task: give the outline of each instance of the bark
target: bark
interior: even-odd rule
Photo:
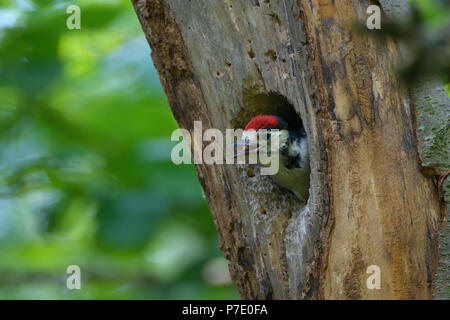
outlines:
[[[430,79],[424,79],[410,89],[416,110],[416,131],[419,156],[423,173],[435,180],[440,194],[441,205],[447,208],[441,208],[445,215],[449,212],[450,200],[450,179],[448,179],[448,173],[450,169],[449,149],[450,113],[450,99],[440,79],[434,78]],[[435,282],[434,294],[436,299],[450,299],[450,224],[446,224],[448,217],[442,223],[446,225],[439,233],[439,263]],[[381,5],[387,17],[395,21],[406,21],[410,18],[411,10],[407,0],[380,0]],[[399,48],[404,57],[408,54],[405,48]]]
[[[368,1],[294,0],[209,1],[197,0],[132,0],[152,51],[152,57],[175,117],[180,127],[192,130],[194,121],[202,121],[204,128],[242,128],[251,117],[260,113],[278,114],[290,120],[301,116],[309,138],[312,171],[310,197],[306,206],[299,203],[292,194],[280,188],[252,166],[220,165],[196,165],[196,169],[215,221],[223,254],[230,262],[230,274],[244,299],[398,299],[431,298],[438,260],[437,235],[446,214],[435,179],[421,169],[417,145],[415,115],[416,97],[400,84],[394,72],[401,50],[391,39],[382,39],[355,32],[352,27],[356,19],[366,19]],[[370,290],[366,285],[367,269],[371,264],[381,267],[381,289]]]
[[[439,195],[441,199],[441,207],[447,204],[447,208],[442,207],[441,211],[448,212],[450,202],[450,179],[448,179],[448,174],[450,169],[449,152],[450,108],[450,101],[449,97],[441,83],[435,79],[424,81],[412,88],[412,94],[416,103],[418,148],[423,172],[433,178],[439,187]],[[446,224],[446,227],[441,230],[438,237],[439,247],[439,263],[436,278],[434,291],[436,299],[450,299],[450,224]]]

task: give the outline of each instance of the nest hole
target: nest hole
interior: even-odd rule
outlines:
[[[256,86],[258,87],[244,88],[243,93],[243,102],[244,106],[237,114],[231,124],[236,128],[244,128],[246,124],[250,121],[252,117],[262,114],[277,115],[287,122],[290,129],[299,129],[303,127],[302,120],[295,110],[293,105],[288,100],[285,96],[277,92],[265,92],[262,87]]]
[[[280,116],[288,124],[289,130],[299,131],[304,128],[302,120],[300,116],[296,111],[294,107],[284,95],[274,91],[268,92],[261,86],[257,86],[243,89],[243,105],[245,106],[238,111],[231,123],[235,129],[243,129],[246,125],[254,116],[263,114]],[[252,165],[248,165],[245,172],[248,178],[252,178],[256,176],[255,171],[255,167]],[[283,189],[283,185],[278,185]],[[302,200],[306,201],[309,199],[304,199]],[[308,160],[311,161],[311,156]],[[295,197],[294,193],[291,194]]]

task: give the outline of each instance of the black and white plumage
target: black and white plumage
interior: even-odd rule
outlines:
[[[289,128],[286,122],[278,116],[272,115],[259,115],[252,118],[246,126],[244,130],[244,143],[247,147],[244,151],[249,152],[248,146],[252,144],[251,138],[257,136],[245,133],[255,130],[257,134],[260,131],[265,130],[269,131],[275,129],[279,129],[279,169],[277,173],[271,176],[274,182],[283,187],[291,191],[301,202],[306,202],[309,196],[310,168],[309,147],[306,133],[304,127],[296,128]]]

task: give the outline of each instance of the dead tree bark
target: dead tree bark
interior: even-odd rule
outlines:
[[[133,4],[152,50],[152,57],[175,117],[180,127],[192,130],[194,121],[202,121],[204,128],[242,128],[251,117],[261,112],[302,117],[309,139],[312,171],[309,202],[303,207],[294,197],[248,166],[196,165],[198,176],[206,195],[218,231],[221,250],[230,263],[230,273],[243,298],[276,299],[399,299],[430,298],[438,260],[437,233],[442,226],[446,211],[434,180],[422,172],[418,155],[415,122],[415,99],[396,79],[394,67],[400,58],[398,45],[388,38],[381,39],[354,32],[352,26],[355,20],[367,18],[366,11],[369,1],[319,0],[251,0],[245,1],[223,0],[132,0]],[[378,265],[381,271],[381,289],[370,290],[366,285],[369,265]]]

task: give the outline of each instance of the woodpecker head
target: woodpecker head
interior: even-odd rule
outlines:
[[[308,199],[310,167],[307,136],[303,126],[296,128],[290,128],[286,122],[278,116],[274,115],[257,115],[251,119],[245,127],[243,134],[242,139],[235,144],[241,147],[236,156],[253,152],[265,152],[273,154],[278,154],[280,158],[278,172],[272,177],[277,184],[290,190],[304,203]]]
[[[247,154],[253,152],[261,151],[271,153],[276,153],[286,148],[289,141],[289,132],[287,123],[279,117],[274,115],[257,115],[250,120],[245,127],[242,138],[235,145],[244,147],[236,156],[240,155],[243,153]],[[274,139],[278,139],[278,146],[274,143]],[[264,148],[267,150],[262,150]]]

